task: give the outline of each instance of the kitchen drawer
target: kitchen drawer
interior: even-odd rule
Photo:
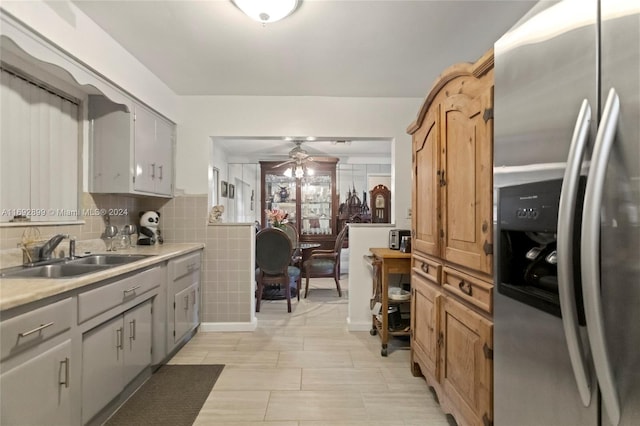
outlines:
[[[0,349],[1,359],[3,360],[24,350],[37,345],[65,331],[70,329],[73,320],[72,315],[72,298],[68,298],[17,316],[4,321],[0,325]]]
[[[199,270],[201,265],[201,256],[200,251],[196,253],[192,254],[181,257],[170,262],[173,266],[173,273],[172,280],[175,280],[194,271]]]
[[[78,321],[81,323],[113,308],[123,303],[134,299],[138,296],[160,285],[162,280],[161,268],[157,267],[134,275],[89,291],[79,294],[78,299]]]
[[[441,275],[442,265],[436,261],[432,260],[419,256],[414,255],[412,258],[412,270],[416,273],[426,278],[437,285],[441,285]]]
[[[491,314],[493,306],[492,302],[493,298],[492,295],[493,285],[474,277],[448,267],[444,267],[442,276],[443,276],[442,284],[445,290],[458,296],[468,302],[488,313]]]

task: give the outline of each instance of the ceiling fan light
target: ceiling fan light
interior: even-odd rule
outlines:
[[[270,23],[275,22],[284,18],[293,12],[296,8],[298,4],[298,0],[232,0],[233,3],[250,18],[262,23]]]
[[[306,172],[308,176],[313,176],[315,172],[314,171],[313,169],[307,168]]]
[[[302,167],[299,165],[297,165],[295,171],[295,176],[297,179],[301,179],[304,175],[304,171]]]
[[[284,171],[283,175],[289,178],[293,177],[292,176],[292,170],[290,167],[288,168]]]

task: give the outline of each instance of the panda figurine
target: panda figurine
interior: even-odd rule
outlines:
[[[140,219],[139,223],[140,225],[139,235],[137,245],[153,245],[157,242],[162,245],[163,239],[159,227],[159,223],[160,213],[156,211],[144,211],[139,213]]]

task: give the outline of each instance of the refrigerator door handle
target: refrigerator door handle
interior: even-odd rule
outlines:
[[[587,362],[587,351],[580,336],[575,294],[574,261],[575,254],[573,248],[575,219],[575,209],[582,162],[589,135],[589,123],[591,119],[591,110],[588,100],[584,99],[579,112],[573,134],[566,166],[560,198],[558,216],[558,230],[567,230],[557,234],[557,262],[559,296],[563,325],[571,363],[582,402],[586,408],[590,405],[592,392],[592,384]]]
[[[588,336],[594,362],[595,369],[603,400],[609,419],[614,426],[619,424],[620,418],[620,407],[618,395],[605,337],[600,284],[600,212],[607,166],[610,154],[615,137],[620,108],[620,102],[616,92],[613,87],[609,92],[604,108],[601,122],[598,129],[588,177],[585,195],[581,238],[581,265],[583,294]]]

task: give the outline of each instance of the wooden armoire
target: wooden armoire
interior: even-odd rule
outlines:
[[[493,417],[492,405],[493,384],[492,343],[493,239],[492,230],[493,88],[493,53],[492,49],[474,63],[460,63],[447,68],[434,83],[418,113],[417,119],[406,130],[412,135],[412,295],[411,362],[414,375],[422,374],[436,393],[444,411],[453,415],[459,425],[491,425]]]

